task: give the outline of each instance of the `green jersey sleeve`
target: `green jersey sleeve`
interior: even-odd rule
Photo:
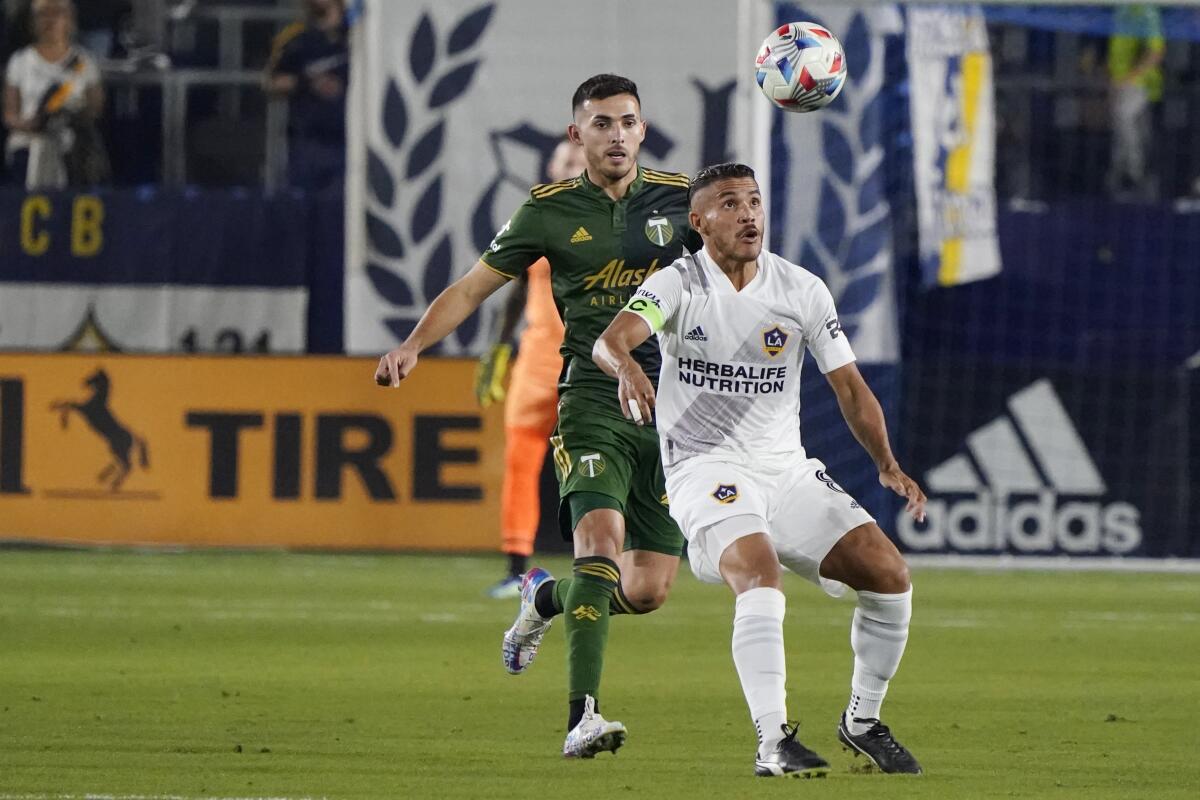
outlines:
[[[511,279],[515,279],[525,272],[529,266],[545,255],[544,235],[540,209],[535,205],[535,199],[531,198],[522,204],[496,235],[479,260],[494,271]]]

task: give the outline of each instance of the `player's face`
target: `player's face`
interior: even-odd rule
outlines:
[[[558,181],[567,180],[579,176],[587,165],[583,148],[568,141],[563,141],[557,146],[547,166],[547,174],[551,181]]]
[[[47,41],[71,36],[72,19],[70,6],[62,0],[42,0],[33,4],[32,11],[36,38],[41,41]]]
[[[645,136],[646,126],[640,115],[639,102],[630,94],[620,94],[608,98],[587,100],[576,110],[573,124],[568,127],[568,139],[583,148],[589,174],[598,175],[609,181],[616,181],[625,177],[635,166],[641,144]]]
[[[761,194],[755,178],[729,178],[717,181],[703,188],[696,198],[690,216],[690,223],[701,235],[710,251],[723,260],[745,263],[756,260],[762,248],[764,212]]]

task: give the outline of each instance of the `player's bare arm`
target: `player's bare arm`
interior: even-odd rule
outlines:
[[[853,362],[827,373],[826,378],[836,394],[840,410],[855,437],[872,458],[878,470],[881,484],[907,499],[906,511],[918,521],[924,521],[926,497],[917,483],[902,471],[891,450],[881,406]]]
[[[641,316],[622,310],[613,320],[593,345],[592,360],[608,375],[618,380],[618,398],[623,415],[640,426],[652,420],[652,411],[655,405],[655,391],[653,385],[631,353],[651,336],[650,327]]]
[[[381,357],[375,376],[376,384],[398,388],[401,382],[415,367],[420,353],[428,347],[434,345],[456,328],[492,294],[510,280],[479,260],[468,273],[444,290],[431,304],[405,342]]]

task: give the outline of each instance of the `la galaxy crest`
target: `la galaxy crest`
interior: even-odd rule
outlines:
[[[669,219],[663,216],[651,216],[647,221],[644,231],[647,238],[654,244],[661,247],[666,245],[671,242],[674,236],[674,229]]]
[[[720,484],[711,494],[717,502],[724,504],[730,504],[738,499],[738,491],[736,485],[728,484]]]
[[[767,355],[773,358],[783,351],[785,347],[789,336],[787,332],[777,325],[770,329],[763,331],[763,348]]]

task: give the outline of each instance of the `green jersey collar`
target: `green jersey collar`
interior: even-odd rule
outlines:
[[[590,179],[585,168],[581,176],[581,185],[591,193],[609,202],[621,202],[615,201],[605,193],[604,189],[593,183]],[[634,180],[630,185],[621,200],[627,200],[635,195],[640,191],[644,184],[644,172],[641,164],[636,165],[637,174]]]

